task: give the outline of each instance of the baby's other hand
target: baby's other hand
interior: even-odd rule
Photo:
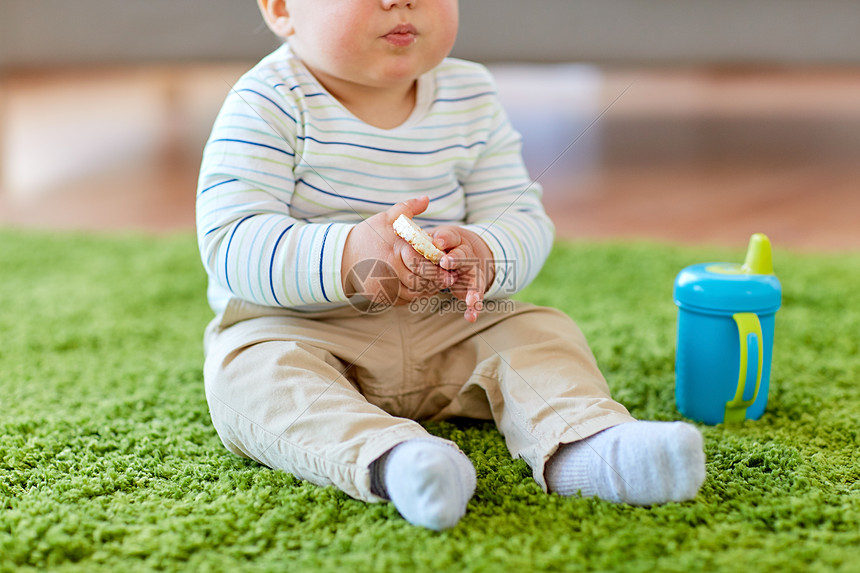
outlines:
[[[480,236],[470,230],[455,226],[440,226],[431,232],[435,246],[447,252],[440,261],[440,267],[455,274],[456,279],[450,287],[452,294],[459,299],[465,301],[467,306],[464,316],[467,321],[475,322],[483,304],[483,296],[495,277],[495,270],[492,252]]]

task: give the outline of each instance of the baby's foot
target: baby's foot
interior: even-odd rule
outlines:
[[[465,513],[467,504],[475,489],[477,476],[469,459],[455,448],[437,440],[427,439],[412,439],[397,445],[370,466],[374,493],[390,499],[403,517],[412,524],[435,530],[441,530],[453,527]]]
[[[634,505],[648,505],[686,501],[694,498],[705,479],[705,461],[702,436],[694,426],[681,422],[650,422],[636,421],[615,426],[579,442],[562,445],[547,463],[545,473],[549,490],[567,496],[580,492],[583,497],[597,497],[609,501]]]

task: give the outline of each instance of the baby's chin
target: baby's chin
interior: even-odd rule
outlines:
[[[415,81],[422,75],[430,71],[442,62],[444,58],[426,58],[421,61],[416,61],[410,58],[396,59],[387,63],[378,70],[375,78],[380,86],[391,85],[401,85]]]

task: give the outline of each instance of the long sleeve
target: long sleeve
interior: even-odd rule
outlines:
[[[521,137],[512,127],[501,105],[497,105],[487,143],[469,176],[463,183],[466,205],[466,227],[477,233],[487,243],[493,254],[496,272],[494,282],[487,291],[486,298],[509,296],[525,287],[536,277],[550,252],[554,237],[554,226],[541,204],[542,186],[529,177],[521,156]]]
[[[223,309],[230,297],[237,297],[260,305],[290,307],[346,302],[341,282],[341,258],[346,237],[352,225],[348,223],[313,222],[296,217],[291,207],[295,188],[293,164],[301,150],[297,110],[290,106],[289,98],[273,86],[250,77],[240,81],[230,93],[218,117],[204,152],[197,197],[197,227],[201,257],[210,280],[209,299],[216,311]]]
[[[263,306],[310,310],[348,304],[341,282],[342,252],[351,227],[403,200],[426,195],[431,199],[427,210],[415,218],[423,226],[466,225],[488,242],[498,271],[488,296],[506,296],[522,288],[536,276],[551,247],[554,230],[540,203],[541,187],[530,180],[520,155],[520,139],[502,110],[489,71],[477,64],[450,59],[418,79],[414,114],[399,127],[385,131],[360,120],[328,93],[284,44],[239,80],[222,108],[204,152],[197,197],[197,224],[201,257],[209,277],[209,302],[216,314],[222,312],[233,297]]]

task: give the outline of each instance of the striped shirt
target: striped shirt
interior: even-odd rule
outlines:
[[[524,287],[537,275],[551,248],[554,229],[541,204],[542,188],[528,177],[520,152],[521,141],[500,105],[490,73],[479,64],[449,58],[418,79],[415,109],[405,123],[393,129],[380,129],[360,121],[328,93],[284,43],[236,82],[220,111],[204,151],[197,195],[197,229],[201,256],[209,278],[209,302],[216,314],[223,312],[232,296],[264,306],[312,310],[347,304],[341,277],[341,259],[347,234],[355,224],[404,200],[427,194],[430,206],[414,220],[426,228],[445,224],[460,225],[477,233],[490,246],[496,265],[496,277],[485,298],[506,296]]]

